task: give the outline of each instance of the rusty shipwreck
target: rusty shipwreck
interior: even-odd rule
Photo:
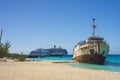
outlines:
[[[104,38],[97,36],[95,34],[96,25],[94,24],[95,20],[94,18],[93,21],[93,26],[92,24],[93,31],[92,36],[88,37],[85,41],[82,41],[77,44],[73,50],[73,60],[75,60],[81,63],[85,63],[96,64],[104,64],[105,59],[108,54],[109,50],[109,46],[105,40],[104,42]]]

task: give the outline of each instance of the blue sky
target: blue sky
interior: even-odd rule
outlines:
[[[120,4],[120,0],[0,0],[0,29],[3,29],[3,33],[2,42],[10,41],[11,45],[10,52],[15,53],[22,53],[20,52],[27,54],[31,51],[38,48],[49,48],[53,47],[53,45],[67,49],[70,54],[71,54],[74,47],[78,42],[85,39],[90,36],[91,36],[92,32],[92,18],[96,18],[96,26],[97,24],[96,34],[103,37],[109,43],[110,47],[110,53],[116,54],[116,53],[120,54]]]

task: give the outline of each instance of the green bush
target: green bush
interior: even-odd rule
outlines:
[[[7,57],[9,57],[9,54],[10,42],[6,42],[5,44],[0,43],[0,58]]]
[[[19,61],[25,61],[26,60],[26,56],[24,55],[18,55],[17,58]]]
[[[25,61],[27,56],[27,55],[24,54],[12,53],[10,55],[11,60],[12,59],[17,59],[19,61]]]

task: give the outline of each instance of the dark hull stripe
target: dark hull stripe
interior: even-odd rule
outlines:
[[[94,64],[98,64],[103,65],[105,60],[105,57],[101,55],[95,54],[92,54],[88,55],[84,55],[78,56],[72,59],[75,60],[76,60],[81,63],[87,63]]]

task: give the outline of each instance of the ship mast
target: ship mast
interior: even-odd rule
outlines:
[[[93,31],[92,35],[95,36],[95,31],[96,27],[95,22],[95,18],[91,19],[93,20],[93,26],[92,24]]]
[[[1,44],[2,37],[3,29],[2,31],[1,29],[0,40],[0,46],[2,43]]]

